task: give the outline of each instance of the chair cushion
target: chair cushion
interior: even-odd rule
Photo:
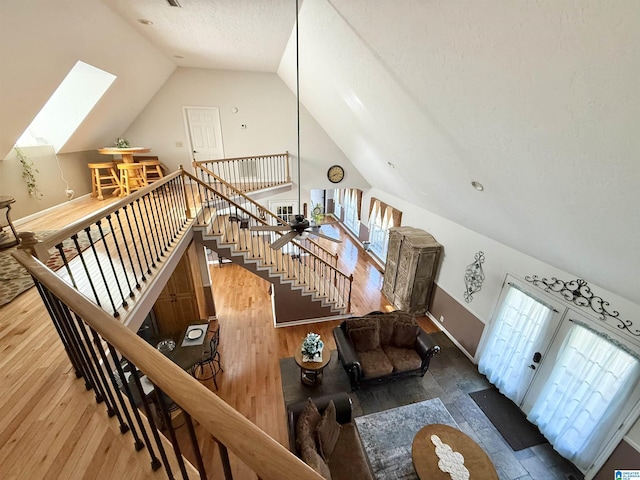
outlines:
[[[314,447],[306,444],[301,452],[301,456],[302,460],[314,470],[328,480],[331,480],[331,475],[329,467]]]
[[[378,320],[379,324],[379,330],[380,344],[381,346],[390,345],[393,340],[393,336],[394,326],[396,321],[397,315],[394,313],[389,313],[382,315],[380,315]]]
[[[393,366],[384,352],[381,347],[376,349],[357,353],[362,368],[364,377],[369,378],[375,378],[387,375],[393,372]]]
[[[324,412],[321,419],[316,428],[316,433],[319,452],[326,462],[333,452],[341,430],[341,425],[336,420],[336,409],[334,401],[331,400]]]
[[[411,316],[403,316],[398,317],[395,323],[393,331],[393,340],[390,344],[398,348],[408,348],[413,349],[415,344],[416,339],[419,333],[420,328],[415,320],[415,317]]]
[[[309,396],[306,406],[299,416],[296,425],[296,444],[301,454],[307,446],[316,450],[315,433],[317,426],[321,419],[321,416],[313,400]]]
[[[357,327],[350,327],[347,331],[349,338],[356,352],[363,352],[376,349],[380,347],[378,322],[370,322]]]
[[[422,363],[419,355],[415,350],[406,348],[399,348],[392,346],[385,346],[383,349],[393,367],[394,371],[399,372],[411,371],[420,368]]]

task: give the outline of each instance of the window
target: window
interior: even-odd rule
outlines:
[[[334,189],[334,213],[336,217],[336,218],[340,218],[342,213],[342,203],[341,193],[342,193],[340,189]]]
[[[369,225],[370,251],[375,254],[378,258],[383,259],[387,256],[389,234],[389,229],[395,226],[400,226],[402,212],[387,205],[372,197],[371,208],[369,218]]]
[[[354,234],[359,235],[359,198],[358,191],[354,189],[350,189],[345,192],[345,201],[344,208],[345,210],[344,223]]]
[[[52,145],[57,153],[64,145],[84,120],[116,78],[116,76],[83,62],[78,61],[70,71],[16,143],[17,147],[22,147],[42,145]]]

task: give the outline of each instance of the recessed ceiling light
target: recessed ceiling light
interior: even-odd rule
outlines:
[[[475,181],[472,181],[471,184],[475,189],[479,191],[483,191],[484,189],[483,185],[479,182]]]
[[[144,25],[153,25],[153,22],[147,19],[138,19],[138,22]]]

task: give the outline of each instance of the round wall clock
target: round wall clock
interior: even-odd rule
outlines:
[[[339,165],[334,165],[329,168],[329,169],[327,173],[328,179],[333,183],[338,183],[343,180],[344,176],[344,169]]]

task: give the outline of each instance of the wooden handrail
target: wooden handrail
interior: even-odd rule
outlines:
[[[263,155],[249,156],[231,158],[215,159],[207,160],[193,161],[193,164],[197,164],[199,165],[205,163],[219,163],[231,161],[244,160],[257,159],[271,157],[286,156],[288,159],[288,151],[283,153]]]
[[[236,194],[251,203],[255,203],[254,200],[242,192],[210,170],[198,164],[198,162],[193,162],[193,166],[200,169],[209,175],[213,176],[218,181],[230,189]],[[317,248],[325,252],[329,256],[333,257],[337,262],[338,255],[331,252],[323,246],[312,240],[310,240]],[[266,208],[261,206],[260,207],[263,211],[276,219],[283,224],[290,225],[288,222]],[[228,198],[219,192],[215,192],[225,199]],[[197,177],[185,172],[189,176],[198,180]],[[295,244],[303,248],[302,246],[294,239]],[[263,224],[267,225],[268,223],[258,218]],[[204,185],[210,188],[205,182],[199,181]],[[249,156],[244,158],[250,158]]]
[[[171,361],[123,325],[68,285],[43,264],[24,251],[18,250],[11,254],[42,284],[128,359],[132,361],[155,384],[202,425],[204,429],[230,450],[260,477],[266,480],[299,479],[323,480],[321,476],[276,441]]]
[[[330,269],[334,270],[348,280],[349,276],[336,267],[327,262],[316,254],[297,242],[295,242],[296,246],[301,250],[330,268]],[[240,210],[252,218],[265,225],[268,225],[268,223],[247,210],[242,206],[227,197],[223,194],[215,190],[216,195],[223,199],[231,205]],[[209,185],[186,171],[184,175],[196,182],[204,188],[211,189]],[[266,209],[260,206],[261,209],[279,219],[279,217]],[[251,203],[255,203],[250,198],[245,196],[249,201]],[[283,223],[289,225],[286,221],[282,220]],[[274,232],[281,235],[283,234],[279,232]],[[330,252],[327,252],[332,256],[334,255]],[[239,192],[240,195],[244,195]]]

